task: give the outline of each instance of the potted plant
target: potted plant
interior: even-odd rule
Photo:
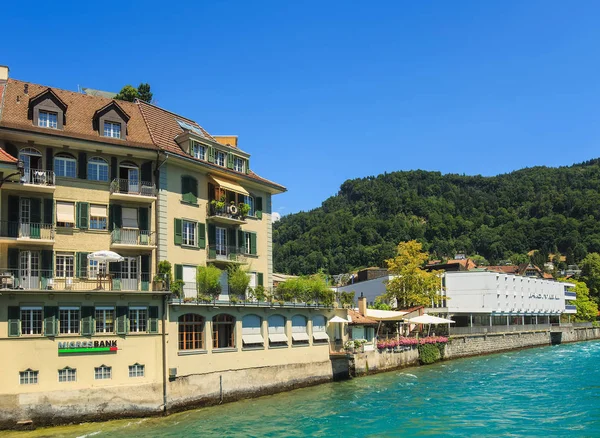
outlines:
[[[355,349],[355,341],[351,340],[349,340],[345,342],[344,346],[345,350],[349,353],[354,353]]]
[[[206,297],[210,297],[210,301],[218,299],[221,292],[221,286],[220,279],[222,271],[213,265],[207,266],[199,266],[197,269],[197,276],[196,274],[197,286],[199,295]]]
[[[176,280],[172,282],[171,283],[170,291],[175,295],[180,298],[184,297],[183,296],[183,291],[184,281],[182,280]]]
[[[171,270],[172,266],[170,262],[166,260],[163,260],[158,263],[157,269],[157,273],[153,279],[154,286],[154,290],[160,291],[164,291],[168,289],[170,284],[171,284],[172,278]]]
[[[238,206],[238,213],[239,217],[243,219],[247,217],[247,216],[250,211],[250,207],[248,204],[244,203],[239,203]]]

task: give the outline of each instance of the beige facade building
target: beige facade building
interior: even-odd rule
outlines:
[[[328,322],[336,313],[345,317],[345,311],[316,305],[259,302],[248,297],[230,299],[227,271],[232,265],[245,268],[250,278],[250,288],[273,288],[271,198],[286,189],[253,173],[250,155],[239,148],[237,136],[212,136],[192,120],[144,102],[127,102],[62,90],[8,78],[8,69],[0,66],[0,341],[7,358],[0,362],[0,427],[14,427],[18,422],[44,424],[87,419],[148,415],[330,380],[337,372],[330,356],[330,339],[344,337],[340,328]],[[196,268],[211,264],[221,269],[221,296],[209,303],[197,300]],[[156,274],[161,260],[172,263],[172,285]],[[119,261],[102,261],[98,251],[113,251]],[[167,289],[183,284],[177,295]]]

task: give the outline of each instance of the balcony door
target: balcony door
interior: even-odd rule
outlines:
[[[121,286],[122,290],[138,290],[139,266],[139,262],[138,257],[125,257],[121,265]]]
[[[23,162],[24,168],[24,173],[21,180],[24,183],[29,183],[33,182],[34,178],[34,171],[42,169],[42,156],[40,152],[33,148],[23,148],[19,153],[19,159]]]
[[[183,289],[185,298],[197,298],[196,279],[196,275],[197,269],[195,266],[191,266],[183,265],[183,277],[184,285]]]
[[[225,228],[216,227],[216,252],[217,258],[226,258],[227,254],[227,233]]]
[[[40,273],[40,259],[39,252],[31,251],[20,251],[19,270],[19,285],[24,289],[39,289]]]

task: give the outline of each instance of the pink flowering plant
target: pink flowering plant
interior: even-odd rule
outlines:
[[[419,339],[411,337],[401,337],[398,339],[394,339],[382,340],[377,343],[377,348],[381,350],[394,348],[400,346],[413,346],[429,344],[444,344],[448,342],[448,338],[440,336],[430,336],[423,338]]]

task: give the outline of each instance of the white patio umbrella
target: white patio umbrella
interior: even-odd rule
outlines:
[[[112,251],[102,250],[103,251],[98,251],[88,254],[87,259],[92,260],[110,262],[119,262],[124,260],[124,257]]]
[[[435,316],[427,314],[422,315],[408,319],[407,322],[414,324],[428,324],[428,335],[432,324],[434,325],[443,324],[448,324],[455,323],[455,321],[448,319]]]
[[[328,321],[331,323],[347,323],[351,322],[341,317],[336,315]]]

